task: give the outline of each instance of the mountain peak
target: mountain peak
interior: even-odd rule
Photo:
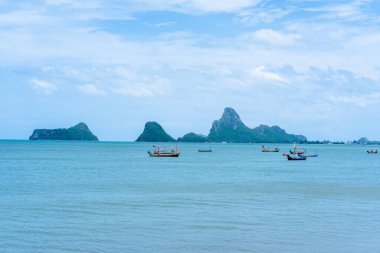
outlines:
[[[74,128],[86,130],[90,129],[89,128],[85,123],[81,122],[79,123],[72,128]]]
[[[253,129],[251,129],[244,124],[237,113],[233,108],[228,107],[224,109],[222,117],[218,120],[214,121],[212,127],[208,136],[208,140],[214,142],[272,142],[286,142],[284,143],[298,142],[302,143],[307,141],[306,137],[301,135],[297,135],[287,134],[284,130],[277,126],[270,127],[266,125],[261,125]]]
[[[222,116],[219,121],[220,121],[220,123],[226,126],[229,126],[235,129],[237,128],[239,124],[242,124],[242,122],[239,115],[238,114],[233,108],[228,107],[226,108],[225,108]]]
[[[239,142],[244,139],[249,139],[250,129],[241,121],[240,117],[237,113],[233,108],[228,107],[224,109],[222,117],[218,120],[214,121],[208,137],[212,141],[222,141],[235,142]]]
[[[135,142],[174,142],[175,140],[169,135],[168,135],[159,123],[152,121],[148,121],[145,125],[143,132],[138,138]]]

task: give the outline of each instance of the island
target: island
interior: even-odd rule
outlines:
[[[208,136],[191,132],[177,139],[178,142],[196,142],[200,143],[207,142],[219,142],[242,143],[307,143],[307,138],[302,135],[289,134],[283,129],[278,126],[274,126],[260,125],[252,129],[245,125],[236,111],[232,108],[226,107],[220,119],[213,122]],[[172,142],[177,141],[165,132],[161,125],[156,122],[146,122],[143,133],[137,138],[136,142]]]
[[[251,129],[244,124],[235,110],[229,107],[225,108],[222,116],[220,119],[213,122],[212,127],[209,134],[207,138],[209,142],[222,142],[245,143],[294,143],[292,142],[301,143],[306,143],[307,139],[305,136],[301,135],[288,134],[287,132],[278,126],[273,126],[261,125],[255,128]]]
[[[355,140],[351,143],[362,145],[380,145],[380,141],[372,141],[370,140],[366,137],[361,137],[360,139],[356,140]]]
[[[184,136],[177,139],[178,142],[198,142],[196,143],[208,142],[207,136],[201,134],[197,134],[192,132],[190,133],[184,135]]]
[[[98,138],[91,132],[89,128],[85,123],[82,122],[72,127],[65,129],[66,128],[54,129],[38,129],[34,130],[32,134],[29,138],[29,140],[59,140],[82,141],[98,141]]]
[[[136,142],[175,142],[176,140],[165,132],[161,125],[156,122],[152,121],[146,123],[142,134],[137,138]]]

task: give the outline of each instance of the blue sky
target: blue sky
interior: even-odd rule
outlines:
[[[248,126],[254,127],[260,124],[279,125],[290,133],[303,134],[310,139],[352,140],[364,136],[379,141],[380,84],[380,1],[363,0],[337,1],[290,0],[278,1],[252,0],[48,0],[0,0],[0,139],[27,139],[34,128],[48,128],[69,127],[81,121],[86,122],[101,140],[136,140],[146,121],[157,121],[175,138],[191,131],[207,134],[213,120],[218,119],[226,106],[234,107]]]

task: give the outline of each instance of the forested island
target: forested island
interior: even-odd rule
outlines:
[[[85,123],[82,122],[70,128],[48,129],[38,129],[34,130],[32,134],[29,138],[29,140],[67,140],[90,141],[98,141],[98,138],[91,132],[89,128]]]
[[[252,129],[245,125],[236,111],[232,108],[225,108],[223,114],[220,119],[214,121],[208,135],[197,134],[192,132],[187,134],[182,137],[177,139],[178,142],[218,142],[241,143],[306,143],[307,139],[305,136],[301,135],[288,134],[287,132],[278,126],[273,126],[261,125]],[[172,142],[176,140],[166,133],[162,127],[156,122],[148,122],[145,126],[144,131],[136,141],[139,142]]]

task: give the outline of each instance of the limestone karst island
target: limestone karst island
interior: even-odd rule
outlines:
[[[232,108],[225,108],[222,117],[218,120],[214,121],[208,136],[200,135],[202,134],[189,133],[180,138],[176,139],[180,142],[219,142],[242,143],[291,143],[295,142],[300,143],[306,143],[307,139],[305,136],[301,135],[288,134],[286,131],[277,126],[273,126],[261,125],[252,129],[246,126],[242,121],[236,111]],[[138,137],[137,142],[170,142],[175,141],[175,139],[166,133],[162,127],[156,122],[147,122],[142,134]]]
[[[72,127],[65,129],[66,128],[54,129],[38,129],[34,130],[33,134],[28,138],[31,140],[67,140],[90,141],[98,141],[98,137],[94,135],[89,128],[85,123],[80,123]]]

